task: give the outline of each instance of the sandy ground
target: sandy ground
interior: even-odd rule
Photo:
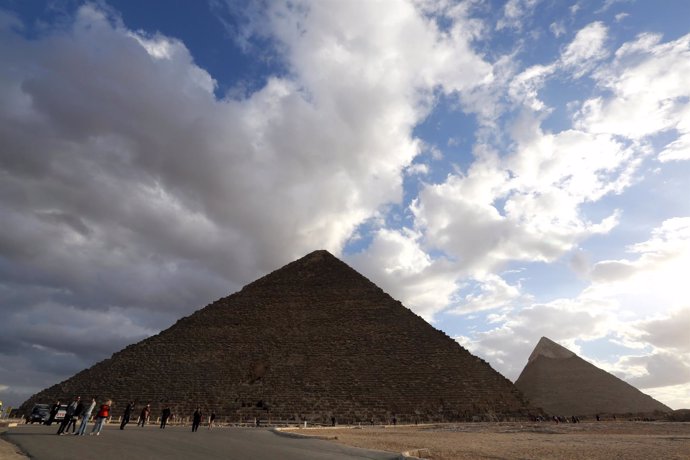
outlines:
[[[475,423],[410,427],[378,427],[311,429],[294,430],[299,433],[314,435],[336,435],[338,442],[353,446],[398,452],[428,447],[430,454],[423,457],[436,460],[475,459],[543,459],[547,458],[568,459],[690,459],[690,423],[648,422],[622,422],[593,422],[573,424],[537,423]]]

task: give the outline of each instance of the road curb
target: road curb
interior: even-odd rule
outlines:
[[[337,436],[333,435],[329,436],[325,435],[311,435],[307,434],[297,433],[293,431],[283,431],[283,428],[272,428],[271,431],[278,435],[286,437],[308,439],[331,440],[338,440]]]
[[[430,456],[430,450],[427,448],[421,448],[419,449],[414,449],[402,452],[400,458],[402,460],[424,460]]]

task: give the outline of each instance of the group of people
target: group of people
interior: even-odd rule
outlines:
[[[73,435],[84,435],[90,418],[97,405],[97,398],[93,398],[88,406],[84,404],[80,397],[76,396],[72,402],[67,406],[64,417],[61,422],[57,432],[58,435],[66,435],[71,427]],[[95,423],[89,435],[100,435],[104,424],[111,414],[112,401],[109,400],[100,405],[95,417]],[[135,407],[134,402],[130,401],[126,407],[119,427],[122,431],[130,421]],[[136,426],[144,427],[149,420],[151,412],[151,407],[149,403],[142,409]],[[192,416],[192,431],[196,433],[204,416],[198,405]],[[174,418],[170,407],[165,407],[162,411],[159,428],[164,429],[169,421]],[[61,405],[59,400],[51,408],[49,419],[46,421],[46,425],[51,425],[55,420]],[[213,428],[216,415],[213,411],[209,417],[208,429]],[[81,423],[77,431],[76,426],[80,419]]]
[[[88,422],[97,405],[96,398],[92,398],[87,407],[78,395],[66,408],[65,415],[61,422],[56,435],[67,435],[71,427],[72,435],[85,435]],[[109,400],[100,405],[96,414],[94,426],[89,434],[98,436],[101,432],[106,419],[110,416],[110,408],[113,402]],[[61,404],[58,400],[51,408],[49,418],[45,423],[50,426],[55,420]],[[81,420],[80,427],[76,429],[77,423]]]

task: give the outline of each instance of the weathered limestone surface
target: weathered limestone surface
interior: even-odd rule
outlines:
[[[246,286],[238,292],[215,302],[187,317],[157,335],[127,347],[113,356],[30,398],[22,407],[26,411],[36,402],[46,402],[75,395],[110,397],[115,403],[114,414],[120,414],[128,400],[152,404],[152,415],[160,414],[163,403],[171,406],[175,414],[189,415],[198,403],[205,410],[237,419],[270,416],[275,419],[322,420],[335,416],[340,421],[389,420],[394,415],[400,420],[466,420],[478,415],[523,416],[529,411],[520,393],[512,383],[442,332],[438,331],[364,277],[326,251],[316,251]]]
[[[648,414],[656,411],[671,412],[670,408],[650,397],[624,381],[580,358],[576,354],[545,337],[542,337],[529,359],[527,364],[515,384],[534,406],[543,408],[547,412],[553,415],[569,416],[573,415],[582,416],[600,414]]]

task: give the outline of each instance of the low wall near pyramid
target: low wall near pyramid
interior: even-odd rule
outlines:
[[[378,288],[374,284],[326,251],[316,251],[244,287],[241,291],[219,300],[183,319],[165,331],[126,348],[94,366],[29,398],[20,408],[26,413],[35,404],[97,395],[114,400],[113,414],[119,415],[130,399],[139,407],[150,402],[155,416],[167,405],[177,414],[188,416],[198,404],[204,412],[239,421],[256,417],[300,421],[328,421],[333,416],[343,423],[398,420],[403,421],[449,421],[527,417],[531,411],[514,385],[491,367]]]

